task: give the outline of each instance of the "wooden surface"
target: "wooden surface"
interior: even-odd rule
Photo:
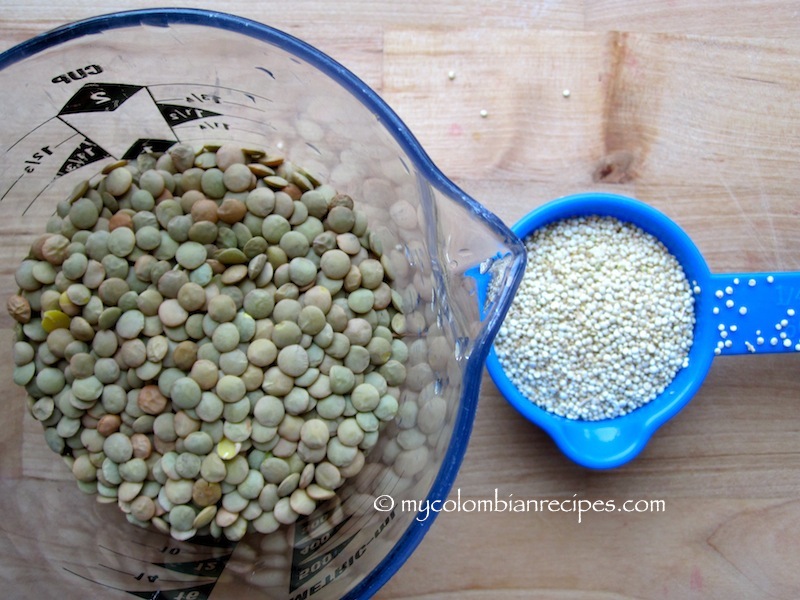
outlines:
[[[606,190],[632,195],[656,206],[675,219],[696,242],[714,271],[800,270],[800,10],[796,2],[773,0],[619,0],[396,2],[382,0],[233,2],[191,4],[247,16],[293,33],[333,56],[375,88],[407,123],[442,170],[509,224],[547,199],[585,190]],[[590,472],[565,460],[545,434],[516,415],[485,376],[472,438],[453,491],[465,498],[513,497],[525,499],[664,500],[665,512],[584,514],[580,523],[572,513],[441,514],[413,556],[377,595],[381,599],[485,598],[592,599],[797,599],[800,592],[800,355],[719,358],[700,393],[678,417],[660,430],[640,458],[613,472]],[[108,3],[81,1],[57,4],[36,0],[0,3],[0,50],[49,28],[111,10]],[[0,468],[8,474],[18,467],[21,449],[7,436],[0,451]],[[4,426],[23,422],[21,407],[5,407]],[[158,6],[158,2],[115,2],[113,9]],[[7,332],[3,336],[3,381],[9,380]]]

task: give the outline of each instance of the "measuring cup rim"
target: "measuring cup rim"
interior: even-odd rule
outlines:
[[[487,369],[496,386],[509,403],[527,419],[546,431],[566,456],[578,464],[592,469],[607,469],[621,466],[636,457],[644,448],[655,431],[684,408],[697,391],[708,373],[714,354],[706,350],[712,346],[705,338],[713,335],[710,319],[696,319],[693,346],[689,364],[676,377],[683,375],[680,391],[670,390],[671,384],[665,392],[646,404],[623,416],[595,421],[568,419],[541,408],[520,393],[508,377],[493,347],[486,361]],[[548,224],[568,218],[586,215],[611,216],[638,226],[662,241],[683,266],[692,285],[694,279],[699,286],[707,283],[712,275],[698,248],[684,231],[666,215],[646,203],[627,196],[601,192],[588,192],[559,198],[548,202],[529,212],[512,226],[512,231],[524,240],[536,229]],[[613,449],[610,453],[597,451],[604,446]]]
[[[422,145],[400,117],[380,95],[350,70],[327,54],[303,40],[272,26],[243,17],[211,9],[167,7],[117,11],[78,20],[39,34],[0,53],[0,71],[22,60],[71,40],[102,33],[110,30],[142,25],[165,27],[172,25],[193,25],[225,30],[274,45],[305,61],[332,79],[368,108],[398,143],[427,181],[451,199],[465,206],[470,212],[478,217],[497,235],[513,246],[518,241],[501,219],[454,183],[432,160]]]

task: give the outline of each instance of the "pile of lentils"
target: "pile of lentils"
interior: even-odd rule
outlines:
[[[509,379],[526,398],[545,410],[569,419],[598,420],[623,416],[659,396],[687,363],[695,323],[693,291],[679,262],[658,239],[634,225],[608,216],[585,216],[560,220],[538,229],[525,239],[528,260],[523,280],[495,342],[495,352]]]
[[[405,379],[404,322],[399,295],[391,289],[391,266],[383,259],[380,245],[354,201],[283,158],[231,145],[195,147],[179,143],[163,154],[144,154],[135,161],[112,164],[65,199],[16,271],[19,292],[8,300],[9,313],[19,322],[13,351],[15,383],[25,387],[31,414],[43,424],[46,443],[69,464],[80,489],[106,503],[117,503],[132,524],[158,529],[182,541],[203,533],[238,541],[249,530],[267,534],[312,512],[318,503],[333,498],[343,483],[361,470],[382,429],[398,412],[399,387]]]

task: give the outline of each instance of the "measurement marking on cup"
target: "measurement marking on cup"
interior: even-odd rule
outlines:
[[[226,130],[230,129],[230,125],[223,121],[204,121],[198,124],[198,125],[201,130],[212,129],[222,129]]]
[[[127,589],[88,577],[70,569],[63,567],[65,571],[86,581],[114,590],[149,600],[208,600],[208,599],[217,581],[206,583],[190,587],[166,590],[157,589],[141,591]]]
[[[140,547],[144,550],[148,550],[162,554],[176,555],[181,554],[198,554],[200,551],[195,548],[180,547],[171,545],[156,545],[135,540],[131,540],[130,543]]]
[[[115,590],[150,600],[207,600],[232,554],[235,544],[214,544],[209,542],[201,544],[211,553],[222,550],[225,554],[204,559],[181,562],[159,562],[136,556],[101,544],[97,546],[101,552],[118,557],[123,564],[107,564],[102,558],[95,563],[87,566],[88,573],[82,573],[72,568],[62,567],[65,571],[84,580]],[[168,556],[177,556],[183,551],[190,553],[200,552],[203,548],[186,547],[170,544],[164,545],[131,541],[138,547],[155,555]],[[170,573],[184,576],[184,578],[169,578]],[[159,569],[164,569],[168,573],[161,573]]]
[[[132,578],[138,581],[142,581],[146,579],[147,581],[152,583],[158,581],[164,583],[186,583],[186,580],[174,579],[165,579],[155,574],[149,574],[146,572],[140,572],[136,573],[127,571],[114,567],[100,563],[98,563],[98,566]]]
[[[219,105],[221,101],[220,96],[213,94],[199,93],[192,93],[184,99],[188,102],[195,102],[195,101],[203,103],[206,102],[212,102]]]
[[[32,173],[35,169],[36,166],[40,165],[47,156],[52,156],[53,152],[49,146],[44,146],[32,154],[28,159],[23,162],[27,165],[24,167],[25,173]]]
[[[191,563],[154,563],[134,557],[99,544],[100,549],[125,558],[146,564],[145,570],[136,569],[132,571],[99,562],[95,564],[112,579],[92,574],[88,575],[63,566],[64,571],[82,579],[101,586],[150,600],[207,600],[213,589],[230,555],[221,558]],[[168,579],[150,569],[153,567],[176,571],[186,574],[188,579]],[[147,589],[131,589],[143,584]],[[192,564],[200,565],[194,569],[187,568]],[[176,586],[165,590],[164,585]],[[213,569],[203,569],[210,565]]]
[[[98,545],[101,549],[125,558],[164,568],[175,572],[212,578],[218,577],[221,573],[225,565],[230,558],[232,553],[204,559],[179,562],[156,562],[126,554],[102,545]]]
[[[19,178],[9,181],[9,187],[0,191],[0,200],[14,199],[19,202],[21,215],[28,214],[38,201],[65,194],[63,185],[57,183],[60,178],[106,158],[120,159],[128,157],[132,149],[139,150],[141,140],[133,139],[143,122],[149,127],[147,138],[154,148],[173,144],[198,132],[219,131],[240,132],[250,135],[256,130],[275,131],[275,127],[264,121],[260,104],[273,103],[272,99],[237,88],[225,88],[193,82],[178,82],[147,85],[101,82],[91,82],[82,84],[54,116],[43,121],[5,150],[5,158],[18,165],[22,175],[36,173],[36,179]],[[130,133],[130,140],[120,135],[109,136],[109,130],[118,131],[121,127]],[[236,108],[255,110],[260,114],[249,117]],[[25,181],[26,193],[20,194],[19,180]],[[222,113],[210,112],[206,107],[222,108]],[[107,127],[112,118],[118,127]],[[79,141],[75,147],[68,147],[77,137]],[[251,122],[257,128],[249,128]]]
[[[111,589],[118,590],[116,591],[127,592],[124,588],[119,587],[96,580],[76,572],[66,567],[62,567],[65,571],[82,579],[105,587]]]

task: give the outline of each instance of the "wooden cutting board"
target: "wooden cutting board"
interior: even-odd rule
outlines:
[[[286,0],[257,5],[243,1],[191,3],[247,16],[293,33],[333,56],[378,90],[405,121],[444,172],[509,224],[548,199],[590,189],[633,195],[668,213],[694,239],[714,272],[800,269],[800,8],[791,1],[655,1],[616,0],[408,2],[290,2]],[[700,392],[682,413],[658,432],[642,455],[625,467],[609,472],[590,472],[567,461],[545,434],[516,415],[485,376],[472,439],[453,491],[464,499],[500,498],[663,501],[663,512],[583,514],[546,512],[440,515],[414,555],[376,596],[383,599],[485,598],[590,599],[794,599],[800,596],[800,355],[720,358]],[[112,10],[89,1],[53,8],[41,0],[7,5],[0,10],[0,50],[62,23]],[[0,440],[0,467],[5,478],[37,466],[23,463],[18,436]],[[2,416],[3,431],[26,421],[18,405]],[[0,376],[9,379],[7,343],[2,345]],[[149,1],[115,3],[114,10],[159,5]]]

